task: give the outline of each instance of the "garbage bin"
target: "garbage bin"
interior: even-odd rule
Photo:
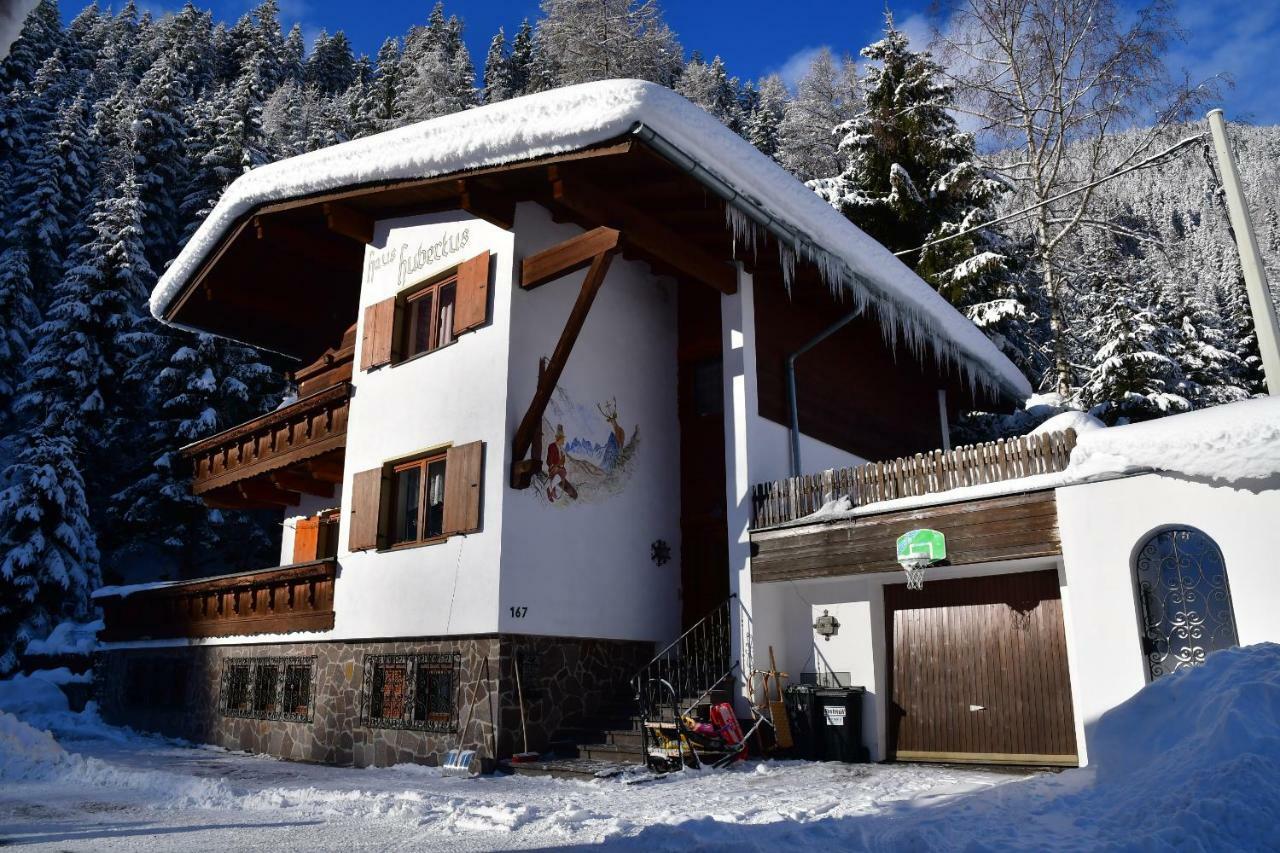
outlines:
[[[784,691],[784,699],[794,743],[791,753],[793,757],[806,760],[820,760],[820,746],[817,713],[817,705],[814,694],[817,687],[809,684],[794,684],[786,687]]]
[[[819,758],[826,761],[863,762],[868,761],[868,751],[862,741],[862,710],[865,688],[856,686],[845,688],[819,688],[813,691],[814,714]]]

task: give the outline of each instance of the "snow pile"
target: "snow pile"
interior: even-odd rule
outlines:
[[[1082,433],[1065,474],[1075,483],[1092,477],[1148,470],[1166,471],[1217,482],[1234,483],[1263,480],[1280,474],[1280,397],[1263,397],[1172,416],[1151,421]]]
[[[50,671],[38,671],[28,676],[20,674],[0,682],[0,710],[27,718],[68,711],[68,700],[57,684],[76,679],[66,668]]]
[[[1102,421],[1086,412],[1077,410],[1069,410],[1053,416],[1030,431],[1028,435],[1037,435],[1049,433],[1062,432],[1068,429],[1074,429],[1078,437],[1089,431],[1107,428]]]
[[[67,753],[49,732],[36,729],[9,713],[0,711],[0,781],[11,782],[46,777],[67,759]]]
[[[32,640],[25,649],[25,654],[51,656],[68,654],[85,655],[92,653],[97,647],[97,633],[105,627],[102,619],[90,622],[65,621],[57,625],[47,638]]]
[[[234,182],[158,282],[150,301],[152,313],[159,319],[199,267],[240,218],[261,204],[381,181],[423,178],[576,150],[635,132],[640,125],[660,136],[750,204],[729,207],[731,223],[745,245],[752,245],[758,223],[748,211],[754,205],[795,238],[783,265],[788,270],[797,252],[815,262],[832,288],[846,287],[856,306],[870,303],[884,320],[888,334],[901,332],[911,346],[932,342],[944,357],[954,358],[970,377],[1021,398],[1031,393],[1030,385],[1012,363],[973,325],[883,246],[874,241],[773,161],[700,108],[663,86],[639,80],[608,80],[565,87],[460,112],[290,158],[254,169]]]

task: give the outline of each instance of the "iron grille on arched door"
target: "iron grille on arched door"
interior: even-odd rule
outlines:
[[[1209,652],[1238,645],[1234,616],[1226,570],[1221,552],[1213,540],[1195,528],[1173,528],[1156,533],[1145,542],[1138,554],[1136,572],[1142,617],[1143,649],[1150,678],[1154,678],[1202,663]]]

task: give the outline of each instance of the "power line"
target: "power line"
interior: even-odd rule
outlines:
[[[1205,138],[1208,134],[1200,133],[1182,140],[1161,152],[1132,165],[1111,173],[1091,182],[1030,206],[950,235],[929,241],[915,248],[894,252],[895,256],[905,256],[925,249],[1013,219],[1068,197],[1091,189],[1107,181],[1152,165],[1182,148]]]

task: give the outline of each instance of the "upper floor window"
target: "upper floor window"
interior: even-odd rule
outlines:
[[[1232,602],[1222,553],[1212,539],[1197,529],[1185,527],[1164,530],[1152,535],[1141,547],[1136,560],[1136,580],[1142,619],[1142,638],[1144,658],[1151,678],[1201,664],[1209,652],[1238,645]]]
[[[407,359],[446,346],[455,340],[453,321],[455,311],[457,284],[456,275],[430,285],[406,298],[406,309],[404,313],[405,334],[404,358]]]
[[[484,451],[483,442],[472,442],[385,464],[378,468],[356,473],[352,483],[348,545],[350,551],[390,548],[437,542],[453,534],[475,532],[481,528],[481,491]]]
[[[489,280],[490,254],[486,251],[464,262],[455,269],[365,308],[363,323],[360,366],[364,372],[388,364],[395,364],[450,344],[460,335],[484,325],[489,318]]]

